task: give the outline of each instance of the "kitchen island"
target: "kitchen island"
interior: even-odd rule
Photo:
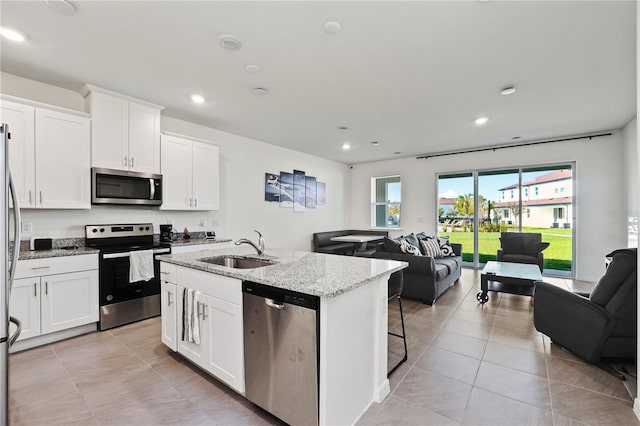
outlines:
[[[161,256],[163,342],[240,393],[245,395],[245,379],[248,384],[253,378],[244,376],[245,368],[243,309],[243,282],[256,283],[278,289],[316,297],[319,301],[318,311],[317,398],[318,424],[354,424],[373,402],[381,402],[390,391],[387,376],[387,282],[390,274],[408,266],[403,262],[280,250],[268,250],[267,255],[259,256],[249,248],[240,247]],[[197,344],[182,339],[185,288],[197,291],[202,295],[197,310],[201,340]],[[249,269],[238,269],[212,264],[201,260],[223,255],[244,256],[270,262],[265,266]],[[291,409],[295,410],[295,385],[288,389],[282,389],[281,394],[289,395],[293,400]],[[296,423],[296,417],[287,418],[287,413],[273,412],[287,422]]]

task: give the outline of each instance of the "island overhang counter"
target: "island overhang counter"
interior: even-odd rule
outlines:
[[[381,402],[390,391],[387,375],[387,282],[391,274],[409,266],[404,262],[284,250],[269,250],[266,255],[259,256],[247,248],[240,247],[231,249],[212,250],[159,256],[161,264],[162,339],[164,343],[219,379],[241,394],[245,394],[242,296],[242,282],[251,282],[318,297],[319,301],[317,332],[318,411],[317,418],[319,424],[354,424],[373,402]],[[198,344],[183,340],[183,319],[184,303],[188,288],[203,295],[197,307],[197,319],[203,321],[199,328],[202,339]],[[248,270],[215,265],[205,260],[221,256],[245,257],[273,263]],[[274,412],[273,414],[290,423],[295,423],[296,416],[288,420],[286,413]]]

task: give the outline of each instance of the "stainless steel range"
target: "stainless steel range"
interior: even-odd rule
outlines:
[[[155,259],[157,255],[171,253],[170,246],[154,243],[153,223],[135,224],[87,225],[85,229],[86,237],[86,245],[100,250],[99,261],[100,320],[98,326],[99,330],[104,330],[148,318],[160,315],[160,278],[159,261]],[[153,276],[140,280],[131,279],[130,269],[133,263],[138,262],[145,256],[153,256]],[[147,252],[134,253],[142,250],[147,250]]]

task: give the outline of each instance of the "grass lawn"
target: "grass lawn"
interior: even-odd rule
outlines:
[[[558,270],[571,270],[572,256],[572,231],[568,229],[534,228],[527,228],[523,227],[523,232],[538,232],[542,234],[542,241],[549,242],[550,246],[544,251],[544,268]],[[496,260],[496,253],[500,245],[500,232],[479,232],[479,256],[482,263],[491,260]],[[465,232],[457,231],[453,232],[439,233],[440,236],[449,236],[450,242],[462,244],[463,248],[463,260],[473,262],[473,232]],[[508,229],[511,231],[516,231],[516,229]]]

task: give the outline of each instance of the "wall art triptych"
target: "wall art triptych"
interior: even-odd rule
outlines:
[[[272,173],[265,173],[265,201],[279,203],[280,207],[289,208],[293,208],[293,212],[304,212],[306,208],[315,208],[326,204],[326,183],[317,181],[316,177],[306,175],[304,171],[295,170],[291,173],[282,171],[278,174]]]

